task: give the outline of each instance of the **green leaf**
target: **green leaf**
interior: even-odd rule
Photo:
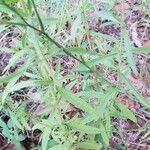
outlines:
[[[124,46],[127,59],[127,61],[129,65],[135,74],[138,74],[136,66],[133,58],[133,54],[131,45],[128,32],[127,30],[124,30]]]
[[[41,79],[41,76],[35,73],[25,72],[22,74],[31,79]]]
[[[90,150],[88,149],[93,150],[99,150],[103,147],[102,146],[94,141],[86,141],[84,142],[80,142],[74,145],[78,148],[85,149],[87,149]]]
[[[18,118],[20,119],[20,122],[24,128],[25,127],[27,130],[31,130],[31,129],[28,124],[28,121],[25,116],[25,118],[23,117]]]
[[[109,54],[102,56],[98,56],[97,58],[84,62],[91,68],[98,64],[102,64],[107,65],[108,62],[111,62],[112,65],[112,61],[115,56],[116,58],[117,53],[113,53],[115,54]],[[88,71],[89,69],[85,66],[82,64],[80,64],[80,65],[74,68],[73,70],[76,71]],[[110,65],[107,66],[110,67]]]
[[[20,123],[17,117],[13,112],[9,110],[10,111],[8,111],[13,124],[13,127],[16,127],[22,130],[23,130],[23,127]]]
[[[64,145],[60,144],[58,145],[57,145],[53,147],[48,149],[49,150],[65,150],[64,147],[65,149]]]
[[[32,130],[38,129],[42,131],[42,130],[44,127],[44,126],[41,122],[36,124],[32,127]]]
[[[50,122],[52,121],[48,118],[49,119],[42,119],[42,121],[35,124],[32,128],[32,130],[38,129],[42,131],[45,131],[43,130],[47,127],[49,127],[49,129],[51,129],[53,125],[52,123],[54,122]]]
[[[101,123],[100,129],[100,133],[102,137],[103,141],[107,148],[108,146],[109,148],[109,137],[106,130],[104,125],[102,124]]]
[[[47,145],[50,138],[51,129],[50,128],[46,128],[42,134],[42,150],[46,150],[47,149]]]
[[[145,107],[150,108],[150,101],[149,100],[144,98],[137,90],[132,84],[131,81],[130,81],[126,78],[124,74],[120,74],[122,81],[128,85],[128,87],[134,95],[137,101],[144,105]]]
[[[18,77],[10,81],[6,87],[3,93],[2,100],[2,102],[3,106],[6,101],[6,97],[7,97],[9,93],[19,90],[26,87],[31,87],[29,86],[34,87],[45,85],[47,85],[51,84],[51,80],[45,80],[47,81],[41,80],[30,80],[24,81],[17,83],[16,82],[19,77],[18,75]]]
[[[23,32],[21,40],[22,44],[22,47],[25,48],[27,43],[27,35],[28,34],[24,33]]]
[[[116,88],[110,86],[107,90],[108,90],[107,94],[105,95],[105,99],[97,106],[96,111],[97,109],[97,114],[100,114],[99,117],[103,117],[103,115],[104,115],[106,111],[110,111],[106,108],[109,108],[111,101],[112,100],[116,97],[117,93],[117,92]]]
[[[51,148],[59,144],[53,139],[52,139],[48,141],[48,147]]]
[[[105,126],[106,130],[108,135],[111,136],[112,132],[112,128],[111,119],[110,112],[107,108],[107,112],[106,110],[104,115],[105,119],[105,123],[106,121]]]
[[[29,11],[29,12],[31,16],[32,10],[32,5],[30,0],[28,0],[27,3],[27,7]]]
[[[81,47],[70,47],[68,48],[65,49],[73,54],[82,55],[84,55],[86,53],[86,49],[85,49]]]
[[[6,99],[11,90],[13,85],[15,84],[18,79],[19,79],[20,75],[17,76],[11,80],[10,81],[5,88],[4,93],[3,91],[2,99],[1,100],[3,106],[6,102]]]
[[[74,118],[65,124],[68,124],[66,125],[78,131],[89,134],[97,134],[101,133],[101,130],[97,128],[87,125],[82,124],[80,120],[76,118],[75,120]]]
[[[150,53],[150,46],[143,46],[145,47],[132,48],[133,52],[134,53],[138,53],[136,54],[141,53],[146,53],[146,54]]]
[[[52,81],[50,80],[26,80],[28,81],[23,81],[16,84],[10,89],[10,92],[19,90],[26,87],[31,87],[29,86],[34,87],[45,85],[48,85],[52,83]]]
[[[123,117],[127,118],[136,123],[137,123],[137,120],[133,112],[129,110],[127,106],[126,106],[120,102],[118,101],[120,100],[116,100],[115,103],[115,105],[119,108],[121,112],[119,112],[121,116],[122,117]]]
[[[16,136],[16,140],[20,142],[21,140],[22,142],[25,138],[26,137],[22,134],[20,134]],[[17,131],[16,130],[16,132],[17,132]]]
[[[95,37],[99,37],[104,39],[107,40],[114,42],[119,42],[117,41],[119,40],[114,37],[107,34],[105,34],[97,32],[91,32],[91,35]]]
[[[114,88],[110,86],[107,90],[107,93],[103,94],[105,93],[99,92],[100,93],[95,92],[91,92],[91,96],[93,96],[90,98],[99,98],[99,102],[101,103],[97,104],[97,105],[95,109],[95,111],[96,111],[98,115],[94,117],[93,117],[89,115],[84,118],[82,122],[83,123],[87,123],[91,122],[95,120],[95,121],[104,117],[104,114],[105,116],[108,110],[109,112],[109,109],[111,101],[112,100],[116,97],[117,93],[117,90]],[[89,94],[87,92],[85,93]],[[95,95],[92,94],[95,93]],[[86,96],[90,97],[88,95]]]
[[[3,0],[8,4],[14,4],[18,2],[20,0]]]
[[[20,68],[14,72],[8,75],[3,75],[5,76],[0,77],[0,83],[2,84],[3,83],[7,83],[14,78],[18,76],[20,76],[26,71],[30,64],[30,61],[29,61],[27,62],[25,63],[27,64],[22,65],[21,68]]]
[[[78,97],[74,94],[71,93],[71,91],[69,91],[63,88],[59,87],[58,86],[58,91],[59,91],[63,99],[74,105],[76,107],[86,112],[91,113],[91,114],[96,115],[96,114],[95,110],[91,107],[91,105],[84,100]]]
[[[2,131],[4,135],[5,136],[9,139],[11,139],[10,131],[9,130],[5,122],[0,119],[0,127],[2,127],[2,130],[4,131]]]
[[[82,91],[77,93],[77,95],[84,97],[88,100],[92,98],[98,98],[100,100],[105,100],[106,93],[105,95],[103,92],[97,91],[92,91],[88,90],[90,91]]]
[[[26,52],[23,50],[22,50],[18,52],[11,57],[8,64],[5,68],[3,72],[4,72],[10,69],[11,66],[15,65],[16,62],[22,57],[23,57],[23,56]]]
[[[120,23],[117,19],[113,14],[112,12],[105,10],[101,10],[103,11],[97,11],[96,13],[97,17],[100,17],[105,20],[109,20],[115,23],[119,24]]]

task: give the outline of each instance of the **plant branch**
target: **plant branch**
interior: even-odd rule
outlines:
[[[4,23],[11,24],[25,26],[27,26],[37,31],[45,36],[45,37],[59,48],[63,50],[64,52],[65,53],[73,58],[84,65],[85,66],[92,72],[93,72],[89,66],[87,64],[76,57],[71,53],[64,47],[54,40],[44,31],[38,29],[32,25],[27,22],[21,14],[12,7],[11,7],[3,1],[3,3],[0,3],[5,6],[19,16],[24,23],[25,24],[21,23],[7,22]]]
[[[93,70],[89,65],[88,66],[84,60],[81,60],[76,57],[64,47],[54,40],[44,31],[38,29],[32,25],[28,23],[25,19],[15,8],[11,7],[2,0],[2,2],[0,4],[4,5],[5,6],[12,11],[21,18],[21,19],[24,23],[25,24],[21,23],[7,22],[4,23],[18,25],[22,26],[26,26],[29,27],[43,35],[51,42],[59,48],[62,49],[63,52],[68,55],[75,59],[77,61],[84,65],[85,67],[89,69],[90,72],[95,73],[96,73],[96,76],[101,78],[105,80],[106,82],[110,84],[108,80],[101,74],[99,72],[95,72],[94,68]]]

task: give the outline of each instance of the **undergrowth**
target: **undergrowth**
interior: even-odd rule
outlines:
[[[138,75],[138,71],[133,58],[134,54],[149,52],[149,47],[134,48],[131,43],[128,31],[125,25],[125,19],[127,15],[124,9],[124,0],[121,1],[121,15],[117,17],[112,9],[116,1],[104,1],[103,10],[97,9],[97,3],[93,3],[88,0],[81,1],[77,4],[67,0],[35,0],[0,0],[0,30],[3,35],[9,38],[11,31],[15,32],[16,36],[12,37],[13,46],[9,48],[6,46],[1,47],[1,51],[8,52],[12,54],[9,62],[2,72],[0,79],[0,83],[2,87],[0,98],[0,104],[1,114],[0,125],[3,136],[7,139],[8,143],[15,144],[18,150],[22,149],[21,142],[34,135],[35,131],[40,135],[37,144],[33,143],[29,149],[56,150],[71,150],[84,149],[97,150],[110,148],[109,142],[112,136],[117,133],[121,139],[123,134],[117,131],[113,124],[113,119],[117,118],[130,120],[137,124],[137,119],[134,113],[118,99],[119,94],[131,95],[133,101],[139,102],[144,109],[150,108],[150,101],[143,97],[139,91],[133,86],[128,78],[131,73]],[[105,26],[114,25],[120,29],[120,37],[116,37],[91,30],[88,24],[88,14],[91,10],[95,21],[102,20]],[[114,74],[114,82],[108,78],[109,74]],[[127,144],[122,139],[124,147],[128,149]],[[69,59],[73,62],[64,62]],[[66,65],[68,70],[64,73]]]

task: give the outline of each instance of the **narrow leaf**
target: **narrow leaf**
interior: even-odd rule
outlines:
[[[115,103],[120,110],[121,112],[120,111],[121,116],[127,118],[136,123],[137,123],[137,120],[133,112],[129,110],[127,106],[126,106],[120,102],[118,101],[120,100],[116,100]]]
[[[72,104],[76,107],[84,111],[92,114],[95,115],[95,111],[91,106],[91,105],[82,99],[78,97],[74,94],[73,94],[69,91],[63,88],[59,87],[58,86],[58,91],[59,91],[62,97],[63,98]]]
[[[101,124],[100,128],[100,132],[103,140],[107,148],[108,146],[109,148],[109,138],[106,130],[103,124]]]
[[[101,133],[101,130],[97,128],[87,125],[81,124],[81,122],[77,119],[73,119],[67,123],[68,126],[78,131],[89,134],[97,134]]]
[[[124,30],[124,46],[127,59],[127,61],[129,65],[135,74],[137,74],[137,69],[133,58],[133,54],[131,45],[128,32],[127,30]]]
[[[109,20],[115,23],[119,24],[119,22],[115,16],[114,16],[112,12],[105,10],[101,10],[103,11],[97,11],[96,13],[97,17],[100,17],[105,20]]]
[[[10,89],[10,92],[19,90],[26,87],[30,87],[31,86],[32,87],[33,85],[33,87],[45,85],[48,85],[52,83],[51,80],[26,80],[28,81],[23,81],[16,84]]]
[[[101,150],[99,149],[103,147],[102,146],[94,141],[88,141],[84,142],[81,142],[74,145],[78,148],[84,149],[88,149],[89,150],[89,149],[94,150]]]
[[[10,69],[11,66],[15,65],[16,62],[22,57],[24,57],[22,56],[26,53],[24,52],[26,51],[22,50],[18,52],[11,57],[8,64],[5,68],[3,72],[4,72]]]
[[[46,128],[42,134],[42,150],[46,150],[47,149],[47,145],[50,138],[49,135],[50,137],[51,129],[50,128]]]
[[[149,100],[144,98],[137,90],[132,84],[125,76],[124,74],[121,74],[121,77],[122,81],[128,85],[128,87],[134,95],[136,99],[137,100],[142,104],[148,108],[150,108],[150,101]]]
[[[150,53],[150,46],[146,46],[142,47],[134,48],[132,49],[133,51],[133,53],[138,53],[136,54],[141,53],[146,53],[146,54]]]
[[[28,62],[27,64],[22,65],[22,67],[13,73],[9,74],[10,75],[5,75],[1,77],[0,78],[0,83],[6,83],[13,79],[14,78],[19,75],[22,75],[26,70],[29,66]]]
[[[114,54],[109,54],[102,56],[98,56],[98,57],[91,60],[86,61],[85,63],[91,68],[95,66],[95,65],[102,64],[107,65],[109,61],[112,65],[112,61],[113,59],[117,54],[118,53],[112,53]],[[89,70],[85,65],[81,64],[80,65],[74,68],[73,70],[76,71],[88,71]],[[107,66],[110,67],[110,65]]]
[[[53,147],[48,149],[49,150],[65,150],[64,147],[64,145],[60,144],[58,145],[57,145]]]
[[[67,48],[65,49],[73,54],[77,54],[79,55],[83,54],[83,56],[86,52],[86,49],[85,49],[81,47],[69,47],[71,48]]]

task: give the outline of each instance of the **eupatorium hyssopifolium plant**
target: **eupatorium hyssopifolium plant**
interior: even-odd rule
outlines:
[[[16,47],[8,49],[2,47],[2,50],[7,50],[12,53],[12,57],[4,70],[4,74],[0,78],[0,82],[4,89],[1,93],[0,102],[1,112],[8,116],[9,120],[5,123],[2,117],[0,123],[3,135],[7,138],[10,143],[16,144],[17,148],[21,149],[20,142],[27,138],[25,132],[33,132],[37,129],[41,132],[40,143],[37,147],[43,150],[49,149],[50,150],[66,150],[85,149],[98,150],[102,148],[109,148],[109,140],[112,136],[115,130],[111,122],[113,117],[125,119],[129,119],[136,123],[137,121],[135,115],[117,99],[119,93],[125,93],[130,92],[134,95],[134,99],[146,107],[150,107],[150,103],[143,97],[129,81],[127,77],[131,70],[137,75],[136,65],[133,60],[133,53],[138,53],[140,49],[133,49],[131,46],[128,33],[124,26],[124,22],[122,18],[116,18],[113,13],[107,10],[101,11],[97,11],[94,4],[89,1],[82,1],[77,5],[70,4],[68,0],[60,1],[9,0],[0,0],[1,26],[1,30],[4,34],[8,32],[16,30],[19,34],[18,38],[14,37],[13,41]],[[95,18],[100,18],[110,20],[110,23],[115,24],[121,28],[121,39],[115,39],[110,36],[89,31],[87,13],[88,10],[95,10]],[[64,55],[73,58],[75,62],[74,67],[67,76],[62,74],[63,65],[61,59]],[[98,70],[96,66],[100,64],[110,72],[116,72],[117,81],[112,83],[108,80],[103,72]],[[97,51],[99,48],[98,41],[102,38],[113,42],[113,47],[104,41],[106,48],[102,53]],[[39,104],[45,107],[35,118],[34,109],[28,107],[31,101],[34,105]],[[21,103],[15,100],[15,103],[12,103],[13,99],[12,94],[19,96],[18,91],[24,89],[29,91],[36,90],[30,96],[28,91],[20,95],[20,99]],[[22,65],[13,72],[9,71],[12,66],[16,65],[20,61]],[[61,37],[63,34],[64,38],[63,44],[57,43],[57,37]],[[66,31],[66,25],[67,21],[71,26],[70,32]],[[89,39],[89,34],[93,35],[94,39]],[[41,13],[49,9],[48,14]],[[71,91],[76,87],[77,93]],[[49,63],[55,61],[55,65]],[[124,88],[125,84],[128,88]],[[85,37],[88,37],[86,41]]]

